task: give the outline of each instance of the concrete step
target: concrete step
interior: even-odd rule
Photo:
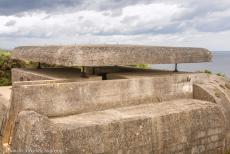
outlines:
[[[170,101],[154,104],[145,104],[106,110],[92,112],[69,116],[54,118],[49,118],[32,111],[24,111],[20,113],[17,119],[11,147],[15,150],[20,149],[45,150],[43,149],[59,150],[65,153],[147,153],[198,153],[212,151],[219,153],[224,146],[224,136],[225,127],[223,114],[216,104],[209,102],[191,99],[182,99],[178,100]]]

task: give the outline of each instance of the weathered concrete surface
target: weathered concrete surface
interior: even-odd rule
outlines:
[[[27,46],[15,48],[13,52],[13,58],[17,59],[26,60],[45,63],[49,64],[53,64],[65,66],[101,66],[124,65],[147,64],[164,64],[187,63],[194,63],[207,62],[211,61],[212,57],[211,52],[206,49],[198,48],[174,47],[165,47],[147,46],[125,45],[79,45],[77,46]]]
[[[71,68],[48,68],[36,69],[14,68],[16,69],[12,69],[12,82],[25,81],[29,81],[48,80],[68,80],[73,82],[84,81],[91,81],[102,80],[102,77],[100,76],[92,75],[88,75],[87,78],[83,78],[82,79],[81,74],[79,69]]]
[[[2,145],[3,147],[3,141],[2,143],[3,138],[3,134],[5,119],[6,119],[7,107],[4,105],[6,100],[3,100],[0,96],[0,153],[2,153],[3,149]]]
[[[98,153],[102,154],[109,153],[125,153],[140,154],[159,153],[163,154],[176,153],[207,153],[212,154],[220,153],[224,147],[224,135],[225,127],[224,118],[219,108],[213,103],[195,100],[180,100],[155,104],[148,104],[108,110],[88,113],[58,118],[53,118],[49,119],[32,111],[25,111],[20,113],[17,119],[16,125],[13,137],[12,146],[11,150],[31,150],[35,153],[41,150],[43,154],[45,150],[55,151],[70,154],[83,153]]]
[[[4,152],[3,151],[3,137],[6,124],[6,123],[8,116],[9,101],[11,92],[11,87],[0,87],[0,153]]]
[[[168,71],[145,70],[116,67],[116,71],[111,67],[97,67],[94,71],[99,74],[106,73],[109,80],[88,81],[76,82],[69,78],[56,77],[48,80],[38,80],[32,81],[14,82],[12,97],[12,102],[9,114],[9,119],[4,136],[4,141],[11,143],[10,147],[12,151],[27,150],[33,150],[29,153],[114,153],[154,153],[158,154],[179,153],[211,153],[215,154],[227,151],[230,147],[230,83],[227,79],[211,75],[200,73],[188,73],[182,72],[176,73]],[[49,77],[56,73],[44,74]],[[19,72],[18,79],[21,76]],[[25,71],[30,73],[33,71]],[[12,142],[8,139],[12,138]]]
[[[111,108],[115,107],[132,105],[145,103],[152,102],[160,102],[165,100],[169,100],[181,98],[192,98],[193,96],[192,84],[191,80],[192,76],[184,74],[180,76],[166,76],[147,78],[141,78],[122,80],[93,81],[85,82],[56,83],[48,84],[24,85],[14,86],[12,93],[12,113],[16,113],[22,110],[32,110],[44,115],[51,116],[61,116],[86,112]]]
[[[6,104],[4,105],[9,106],[9,102],[11,95],[11,90],[12,86],[1,86],[0,89],[0,98],[5,99],[6,100]]]
[[[28,84],[29,85],[21,84],[14,84],[12,94],[12,102],[9,117],[9,122],[7,125],[8,130],[12,130],[14,125],[14,121],[20,111],[27,110],[32,110],[49,117],[58,116],[63,116],[107,109],[117,107],[141,104],[152,102],[161,102],[166,100],[170,100],[182,98],[193,98],[193,82],[206,78],[206,75],[198,73],[196,74],[187,73],[181,74],[180,73],[176,75],[152,76],[148,78],[137,78],[122,80],[93,81],[83,82],[52,83]],[[10,135],[10,131],[5,137],[9,139]]]
[[[169,71],[153,70],[151,71],[148,70],[144,71],[137,71],[123,72],[119,72],[111,73],[107,74],[107,78],[108,80],[123,79],[127,79],[144,78],[161,77],[177,77],[186,76],[188,81],[190,81],[192,80],[197,82],[202,81],[206,78],[207,78],[208,75],[203,73],[181,72],[176,72],[176,73],[173,71]]]
[[[203,83],[195,84],[194,87],[194,98],[197,99],[208,101],[217,104],[223,113],[225,117],[225,122],[227,127],[226,134],[226,147],[229,151],[230,149],[230,89],[229,85],[230,81],[227,79],[223,77],[219,77],[214,75],[211,75],[208,80],[204,80],[204,82]]]

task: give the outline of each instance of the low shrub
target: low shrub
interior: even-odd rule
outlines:
[[[28,62],[21,61],[19,60],[11,59],[11,52],[7,51],[0,50],[0,86],[6,86],[11,85],[11,69],[14,68],[30,67],[34,67],[35,65],[35,64]]]

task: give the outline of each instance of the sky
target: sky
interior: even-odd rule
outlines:
[[[0,0],[0,48],[11,49],[17,46],[28,45],[59,45],[92,44],[135,44],[161,46],[176,46],[201,47],[219,51],[230,50],[230,0],[93,0],[4,0]]]

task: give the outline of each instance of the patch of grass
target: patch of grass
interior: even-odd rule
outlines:
[[[0,80],[0,86],[6,86],[11,85],[11,80],[10,79],[5,77],[1,77]]]

